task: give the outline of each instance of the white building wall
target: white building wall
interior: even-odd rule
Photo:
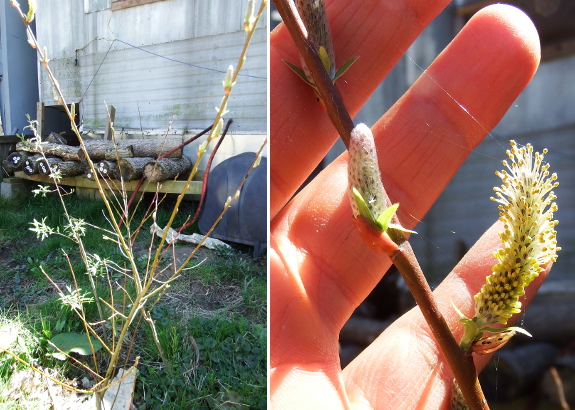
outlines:
[[[229,65],[236,67],[246,36],[242,26],[247,0],[165,0],[112,12],[112,0],[43,0],[39,5],[37,16],[37,35],[40,45],[47,48],[51,68],[59,82],[68,103],[79,102],[83,131],[90,135],[103,133],[108,119],[104,103],[116,107],[115,130],[122,137],[138,137],[149,135],[164,135],[173,116],[171,134],[190,134],[210,126],[223,95],[222,80]],[[263,17],[251,42],[246,61],[228,102],[229,113],[226,117],[235,120],[230,130],[234,137],[223,149],[229,151],[229,155],[258,148],[267,129],[267,19]],[[40,100],[47,105],[55,105],[51,84],[44,70],[40,70]]]

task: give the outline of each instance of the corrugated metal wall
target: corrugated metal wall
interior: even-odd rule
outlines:
[[[225,71],[230,64],[236,66],[244,41],[243,21],[247,0],[166,0],[116,11],[111,11],[111,1],[44,0],[39,5],[37,17],[37,34],[39,43],[47,48],[51,67],[63,90],[68,102],[79,102],[84,130],[102,134],[107,120],[104,102],[116,106],[115,128],[117,132],[139,135],[143,134],[163,134],[174,114],[173,132],[180,134],[185,130],[201,130],[210,125],[223,95],[222,82],[225,74],[214,70]],[[243,70],[228,104],[229,115],[235,120],[231,130],[238,134],[265,134],[267,126],[267,23],[264,18],[253,38]],[[51,85],[44,71],[40,70],[40,98],[46,105],[55,105]]]

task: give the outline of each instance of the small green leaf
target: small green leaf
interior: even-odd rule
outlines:
[[[331,62],[327,53],[326,49],[322,46],[320,46],[318,50],[318,55],[325,69],[331,77]]]
[[[34,15],[37,7],[36,2],[36,0],[28,0],[29,11],[28,12],[26,16],[26,22],[29,23],[33,21],[34,19]]]
[[[286,60],[282,60],[287,66],[305,82],[309,85],[315,88],[315,85],[311,82],[310,82],[302,69],[296,66],[290,62]]]
[[[396,203],[385,209],[377,219],[376,223],[385,231],[389,228],[390,222],[393,216],[397,210],[399,206],[399,203]]]
[[[393,229],[401,231],[410,233],[417,234],[417,232],[412,230],[407,229],[401,226],[401,225],[390,223],[389,226],[390,229]]]
[[[368,221],[375,225],[377,225],[377,223],[374,218],[365,201],[359,191],[355,188],[352,189],[356,204],[357,204],[360,215]]]
[[[359,57],[355,57],[349,60],[340,67],[335,74],[333,81],[334,82],[346,72]]]
[[[399,207],[399,203],[396,203],[385,209],[379,217],[377,218],[376,223],[379,226],[386,232],[389,228],[405,232],[414,233],[416,234],[416,232],[402,227],[403,226],[396,224],[390,222]]]
[[[386,231],[391,228],[405,232],[416,233],[415,231],[409,230],[402,227],[401,225],[390,223],[393,216],[399,207],[399,203],[394,204],[384,210],[376,220],[366,202],[359,191],[355,188],[352,188],[352,190],[359,213],[365,219],[372,224],[378,227],[383,231]]]

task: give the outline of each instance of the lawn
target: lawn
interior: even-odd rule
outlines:
[[[134,316],[121,349],[119,366],[127,368],[138,363],[134,403],[138,409],[266,408],[266,325],[267,307],[266,257],[252,258],[250,247],[234,245],[232,249],[199,250],[158,301],[154,297]],[[95,227],[111,230],[102,201],[67,195],[63,199],[70,215],[87,223],[82,239],[86,253],[107,261],[87,268],[83,262],[77,244],[65,237],[53,234],[41,240],[30,230],[32,221],[44,221],[46,225],[63,232],[67,222],[58,196],[50,193],[45,197],[30,197],[17,202],[0,199],[0,346],[9,346],[14,354],[57,379],[84,391],[100,379],[92,371],[103,377],[111,356],[103,349],[85,355],[75,350],[61,361],[49,342],[57,335],[85,334],[85,325],[72,308],[80,295],[87,321],[110,347],[118,337],[119,325],[129,310],[136,292],[129,260],[117,243],[102,237],[111,235]],[[54,388],[43,391],[45,384],[7,353],[0,354],[0,408],[45,408],[46,395],[53,395]],[[153,255],[160,240],[150,234],[151,218],[145,221],[140,231],[136,230],[150,199],[147,195],[133,216],[130,231],[124,231],[126,238],[137,236],[131,248],[136,269],[143,278],[151,268],[149,254]],[[158,266],[157,283],[167,280],[173,271],[194,249],[189,245],[172,246]],[[180,227],[195,210],[195,202],[183,202],[172,226]],[[174,200],[168,198],[158,207],[157,222],[162,227],[167,223]],[[28,380],[32,390],[10,387],[10,378],[15,375]],[[105,300],[102,322],[97,308],[90,277],[100,298]],[[69,396],[80,402],[84,396],[74,393]],[[197,227],[193,226],[183,233],[197,232]],[[62,303],[63,295],[67,295],[68,305]]]

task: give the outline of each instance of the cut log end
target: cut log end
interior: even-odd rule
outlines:
[[[13,169],[14,171],[21,170],[24,162],[27,158],[33,156],[32,154],[25,151],[18,151],[12,153],[7,156],[6,161],[11,164],[10,165]]]
[[[145,158],[135,157],[137,158],[122,158],[118,160],[117,165],[114,171],[114,178],[120,180],[129,181],[141,178],[145,165],[154,159],[149,157]]]
[[[57,163],[62,162],[62,159],[57,157],[53,157],[49,158],[45,158],[47,159],[42,158],[37,161],[38,170],[38,174],[39,173],[43,175],[49,175],[53,172],[54,167]]]
[[[40,154],[36,154],[26,159],[23,164],[22,169],[25,174],[30,176],[38,173],[38,160],[42,159],[42,156]]]

